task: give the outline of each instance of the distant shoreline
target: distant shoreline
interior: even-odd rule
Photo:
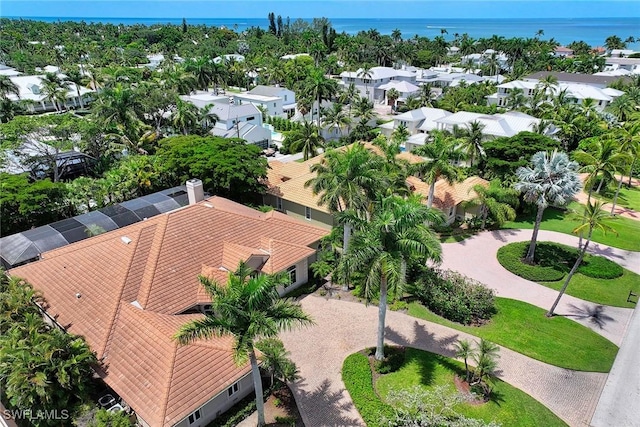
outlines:
[[[442,35],[448,41],[453,40],[456,33],[460,35],[466,33],[475,38],[488,38],[495,34],[507,38],[534,38],[539,29],[545,33],[539,38],[548,39],[553,38],[561,44],[565,45],[574,41],[584,41],[592,46],[602,46],[606,38],[612,35],[616,35],[624,40],[629,36],[640,37],[640,16],[629,18],[520,18],[516,19],[494,18],[489,19],[419,18],[328,18],[337,32],[351,34],[375,28],[380,34],[389,34],[396,28],[400,29],[405,40],[415,35],[432,38]],[[141,24],[146,25],[170,24],[179,26],[182,22],[182,18],[127,18],[115,17],[111,18],[85,17],[4,17],[10,19],[23,19],[53,23],[60,21],[131,25]],[[268,22],[266,18],[186,18],[188,24],[227,28],[240,32],[254,26],[266,29]],[[640,50],[640,40],[629,44],[627,48]],[[311,22],[312,18],[302,18],[306,22]],[[296,20],[291,18],[292,23]]]

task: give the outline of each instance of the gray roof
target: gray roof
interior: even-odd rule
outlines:
[[[283,87],[268,86],[262,85],[258,85],[246,93],[254,95],[268,96],[272,97],[276,97],[280,94],[282,90],[287,90],[287,88]]]
[[[251,131],[258,126],[248,122],[241,122],[236,126],[238,127],[234,126],[227,130],[215,127],[211,129],[210,133],[215,136],[218,136],[226,138],[240,138],[245,139],[245,135],[246,135]]]
[[[43,253],[90,237],[92,231],[96,228],[101,231],[111,231],[143,220],[159,214],[168,212],[187,205],[188,198],[185,186],[178,186],[107,207],[43,226],[0,238],[0,260],[3,267],[9,268],[36,260]]]
[[[549,75],[555,76],[559,82],[571,82],[589,84],[607,85],[621,79],[626,79],[626,77],[619,77],[603,76],[588,74],[557,72],[542,71],[531,74],[525,77],[525,79],[533,79],[540,80]]]
[[[257,114],[260,114],[260,110],[257,107],[250,103],[247,103],[239,105],[222,103],[217,103],[213,102],[209,113],[213,113],[217,115],[220,121],[226,122],[231,119],[235,119],[240,117],[244,117]]]

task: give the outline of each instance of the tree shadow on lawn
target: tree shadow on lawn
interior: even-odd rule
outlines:
[[[306,385],[301,381],[295,382],[292,387],[301,413],[304,413],[312,419],[305,420],[311,423],[310,425],[337,426],[358,426],[363,424],[360,419],[347,417],[344,413],[352,410],[354,406],[351,400],[346,394],[346,389],[342,389],[335,391],[331,391],[331,382],[326,378],[321,384],[312,391],[307,391],[302,388]]]
[[[570,310],[570,314],[556,314],[560,316],[569,317],[580,319],[588,319],[590,323],[596,325],[599,329],[603,329],[608,323],[616,320],[604,313],[606,307],[602,305],[595,305],[583,304],[579,307],[573,304],[569,304]]]

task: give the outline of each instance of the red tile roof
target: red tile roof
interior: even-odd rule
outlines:
[[[220,339],[179,347],[172,338],[178,327],[195,316],[178,314],[197,304],[210,301],[197,279],[201,273],[223,283],[229,273],[223,267],[226,250],[234,262],[259,253],[269,256],[261,269],[269,273],[279,271],[306,258],[314,252],[309,246],[318,241],[327,231],[277,212],[262,213],[222,198],[214,197],[205,201],[42,254],[42,260],[10,270],[9,275],[23,278],[45,294],[47,312],[71,333],[83,336],[105,365],[104,380],[151,426],[172,426],[223,390],[249,370],[247,366],[237,367],[232,363],[230,340]]]

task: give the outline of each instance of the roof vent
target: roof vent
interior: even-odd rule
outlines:
[[[122,235],[121,240],[123,243],[128,245],[128,244],[132,242],[132,241],[129,237],[125,236],[123,236]]]
[[[81,296],[81,292],[80,294],[79,292],[75,294],[75,297],[78,299],[80,299],[82,295]]]

